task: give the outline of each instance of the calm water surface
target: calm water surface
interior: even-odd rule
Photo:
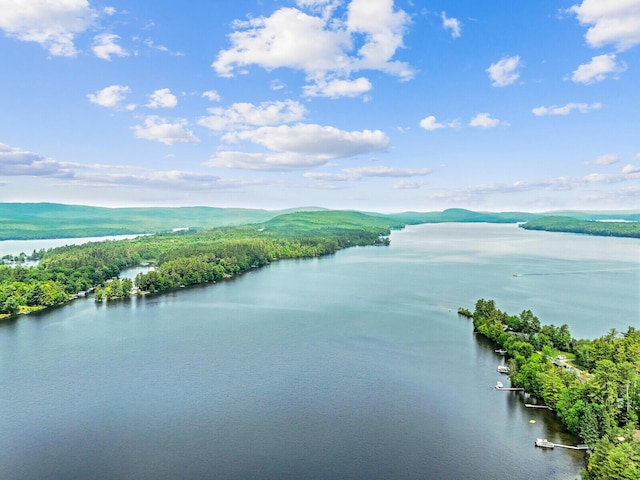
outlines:
[[[531,308],[544,323],[568,323],[575,337],[592,337],[640,323],[640,245],[639,241],[527,232],[514,226],[446,224],[411,227],[393,234],[391,247],[353,248],[322,259],[279,262],[226,283],[101,305],[84,298],[68,306],[0,326],[0,479],[80,478],[183,479],[330,479],[574,479],[584,463],[580,453],[557,449],[545,452],[532,446],[538,436],[569,445],[578,441],[565,433],[549,412],[525,409],[523,396],[491,388],[500,377],[495,368],[502,360],[488,343],[473,335],[470,322],[455,315],[459,305],[471,308],[479,297],[496,299],[499,307],[514,313]]]
[[[92,242],[98,242],[106,240],[117,240],[134,238],[141,235],[117,235],[115,236],[89,237],[73,238],[44,239],[30,240],[4,240],[0,241],[0,257],[9,254],[16,256],[23,252],[29,255],[35,250],[37,251],[43,248],[46,250],[52,248],[70,245],[75,245]]]

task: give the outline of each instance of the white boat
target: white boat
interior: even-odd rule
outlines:
[[[495,388],[498,389],[502,389],[504,386],[502,382],[498,381],[496,384]]]
[[[556,445],[546,439],[537,438],[539,439],[536,439],[535,444],[536,447],[547,448],[553,449]]]
[[[504,365],[500,365],[497,367],[497,371],[500,373],[508,374],[510,371],[509,367]]]

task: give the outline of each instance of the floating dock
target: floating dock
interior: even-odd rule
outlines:
[[[525,403],[524,406],[528,408],[532,408],[545,409],[552,410],[552,408],[546,405],[542,405],[532,404]]]

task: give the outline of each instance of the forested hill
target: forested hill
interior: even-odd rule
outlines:
[[[393,218],[407,224],[440,223],[454,222],[459,223],[514,223],[523,222],[538,218],[545,214],[538,214],[523,212],[479,212],[458,208],[453,208],[438,212],[406,212],[389,215]]]
[[[87,237],[167,232],[177,229],[202,230],[226,226],[233,226],[260,223],[274,219],[273,228],[282,223],[285,218],[275,219],[283,214],[302,212],[324,212],[325,218],[340,223],[342,228],[349,226],[358,226],[354,219],[367,214],[367,225],[376,217],[393,228],[405,225],[452,222],[469,223],[526,223],[525,228],[604,235],[618,235],[610,232],[636,232],[640,224],[640,212],[583,212],[579,211],[548,213],[506,212],[479,212],[457,208],[436,212],[407,212],[388,214],[369,212],[342,212],[313,207],[303,207],[278,211],[255,209],[204,207],[187,207],[165,208],[157,207],[135,208],[113,208],[47,203],[0,203],[0,240],[10,240]],[[299,226],[311,230],[315,229],[314,222],[320,222],[324,228],[328,228],[327,222],[302,216],[295,219]],[[635,221],[636,225],[616,226],[602,220]],[[626,234],[621,236],[639,236]]]
[[[280,215],[260,225],[261,231],[268,235],[289,236],[335,235],[343,232],[364,231],[377,233],[379,235],[388,235],[389,229],[401,229],[407,224],[390,215],[368,214],[355,211],[318,211],[314,212],[298,212]]]
[[[85,237],[167,232],[177,228],[202,229],[261,223],[287,213],[325,211],[327,216],[343,227],[350,224],[355,227],[354,218],[347,219],[346,215],[356,212],[337,212],[315,207],[306,207],[277,211],[254,209],[203,207],[187,207],[165,208],[156,207],[138,208],[110,208],[49,203],[0,203],[0,240],[8,240]],[[462,209],[450,209],[440,212],[408,212],[392,214],[360,213],[369,217],[367,222],[372,222],[371,217],[380,217],[385,224],[391,222],[392,228],[409,224],[461,222],[514,223],[536,219],[541,215],[522,212],[478,212]],[[295,221],[306,223],[306,228],[313,229],[313,222],[319,222],[327,229],[327,223],[316,218],[312,222],[309,218],[299,217]],[[283,222],[281,217],[273,226]]]
[[[20,239],[70,238],[165,232],[178,228],[203,229],[263,222],[283,213],[300,210],[318,210],[314,208],[304,208],[282,211],[271,211],[254,209],[202,207],[150,208],[109,208],[49,203],[0,203],[0,240]]]

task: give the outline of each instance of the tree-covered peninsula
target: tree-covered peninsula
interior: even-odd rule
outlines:
[[[461,308],[459,313],[472,318],[475,331],[488,338],[507,351],[512,386],[521,387],[542,401],[554,411],[570,432],[582,438],[591,451],[583,478],[591,480],[618,479],[640,479],[640,353],[640,331],[633,327],[622,333],[612,330],[606,335],[594,340],[577,340],[572,338],[568,326],[543,325],[529,309],[517,315],[510,315],[496,308],[494,301],[481,299],[476,303],[474,312]]]
[[[521,228],[529,230],[539,230],[553,232],[575,233],[602,236],[625,237],[640,238],[640,221],[613,221],[591,220],[580,219],[566,216],[546,216],[532,220],[520,225]]]
[[[391,228],[401,228],[403,224],[388,217],[367,215],[362,213],[341,211],[317,211],[284,214],[263,223],[192,232],[185,231],[138,237],[130,240],[106,241],[61,247],[42,252],[34,252],[34,256],[41,259],[36,267],[0,265],[0,315],[6,317],[65,303],[77,295],[94,289],[98,300],[127,297],[133,292],[160,292],[177,287],[218,281],[268,264],[278,259],[315,257],[333,253],[346,247],[372,245],[387,245]],[[118,278],[122,269],[142,264],[152,264],[155,268],[135,278],[135,286],[126,279]]]

